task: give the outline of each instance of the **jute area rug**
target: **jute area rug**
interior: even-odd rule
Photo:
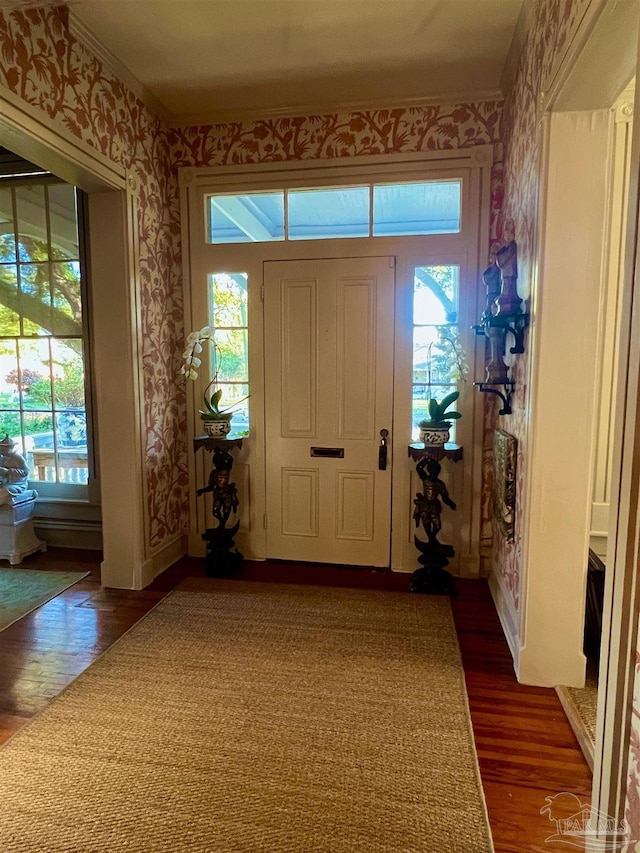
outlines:
[[[18,569],[0,568],[0,631],[51,599],[86,576],[88,572],[49,572],[26,569]]]
[[[207,580],[172,593],[0,751],[0,852],[10,853],[87,853],[91,851],[161,853],[356,853],[489,853],[492,849],[472,737],[459,651],[448,600],[396,593]]]
[[[593,670],[587,672],[586,682],[584,688],[575,688],[569,687],[567,690],[574,704],[578,716],[587,736],[595,747],[596,734],[598,689],[597,676]]]

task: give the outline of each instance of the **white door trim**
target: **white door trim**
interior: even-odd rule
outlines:
[[[594,765],[593,806],[619,820],[625,816],[628,763],[633,705],[640,605],[640,586],[638,582],[638,556],[640,552],[640,473],[637,468],[640,457],[640,306],[640,122],[640,87],[637,87],[635,102],[626,244],[622,298],[612,474],[602,641],[598,702],[597,733]]]
[[[489,244],[490,182],[494,146],[480,146],[473,148],[411,154],[218,167],[186,168],[179,169],[183,229],[185,322],[187,330],[200,328],[208,322],[208,308],[205,288],[196,286],[210,271],[247,272],[249,277],[251,432],[238,459],[245,463],[250,458],[250,505],[244,533],[237,538],[243,553],[253,559],[265,559],[266,539],[263,524],[265,509],[264,396],[266,392],[262,361],[264,327],[260,297],[264,262],[275,260],[379,256],[397,256],[398,266],[408,270],[408,258],[420,259],[418,263],[429,263],[430,258],[446,259],[451,263],[459,263],[467,270],[469,287],[475,291],[476,303],[469,308],[470,324],[479,316],[483,290],[480,272],[486,265]],[[359,182],[454,179],[461,178],[463,190],[462,231],[458,234],[415,237],[386,237],[213,245],[205,243],[205,196],[209,193],[261,190],[273,188],[352,185]],[[413,537],[409,480],[412,468],[407,452],[411,428],[410,406],[397,395],[399,375],[410,385],[410,359],[398,357],[403,343],[396,327],[394,438],[392,453],[396,462],[394,476],[403,469],[402,492],[394,485],[392,569],[411,572],[418,563],[405,557]],[[464,532],[465,544],[460,555],[460,572],[471,577],[479,575],[480,488],[482,464],[482,398],[472,387],[473,378],[482,378],[482,347],[476,347],[475,336],[462,326],[467,337],[467,352],[473,367],[477,359],[476,377],[470,377],[467,390],[472,421],[476,431],[474,441],[465,448],[465,490],[468,515],[456,517],[456,524]],[[204,555],[201,533],[206,522],[203,506],[195,500],[195,490],[203,485],[206,471],[190,454],[191,533],[188,541],[191,555]],[[198,387],[189,388],[188,411],[189,443],[195,434]],[[408,286],[405,281],[403,305],[396,303],[406,315]],[[399,363],[405,364],[406,373],[399,374]]]
[[[94,334],[94,367],[99,395],[96,405],[98,465],[109,486],[103,480],[101,501],[104,559],[102,566],[102,583],[110,587],[142,588],[151,581],[164,557],[153,552],[148,545],[147,509],[145,468],[144,413],[141,391],[141,365],[138,355],[141,339],[137,269],[137,224],[135,216],[136,177],[66,130],[52,122],[45,114],[4,88],[0,88],[0,144],[86,191],[89,197],[90,218],[94,219],[91,249],[94,261],[92,329]],[[104,359],[112,347],[116,362]],[[118,306],[117,323],[111,323]],[[167,546],[176,550],[176,542]],[[98,268],[100,257],[105,262]]]
[[[640,588],[637,577],[640,548],[640,474],[637,461],[640,457],[640,295],[640,110],[639,91],[636,87],[626,241],[619,347],[607,565],[598,698],[598,713],[592,795],[592,806],[597,814],[606,814],[619,823],[625,816],[628,766],[640,603]],[[566,53],[551,79],[545,83],[540,105],[540,115],[556,110],[608,108],[633,74],[634,54],[636,78],[638,73],[637,4],[593,0],[576,29]],[[546,164],[541,162],[541,175],[546,178]],[[619,38],[611,39],[611,27],[618,32]],[[636,20],[625,20],[627,14]]]

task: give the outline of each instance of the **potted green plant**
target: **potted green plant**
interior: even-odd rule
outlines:
[[[461,418],[461,413],[455,410],[447,411],[457,401],[460,395],[459,391],[453,391],[444,397],[441,401],[431,398],[428,403],[429,419],[421,420],[418,425],[420,430],[420,440],[427,446],[441,446],[449,440],[451,421]]]
[[[196,332],[190,333],[186,339],[186,348],[183,354],[184,362],[181,371],[186,380],[195,381],[198,377],[198,371],[202,362],[200,356],[203,350],[203,342],[212,340],[213,346],[214,376],[204,390],[202,398],[204,405],[199,411],[205,433],[213,437],[222,437],[230,433],[233,411],[237,405],[247,399],[246,397],[234,403],[229,407],[221,408],[222,388],[218,387],[218,374],[219,352],[213,337],[213,329],[208,325]]]
[[[447,410],[459,399],[459,391],[452,391],[440,401],[434,398],[432,388],[456,382],[466,383],[466,377],[469,372],[469,366],[456,328],[450,324],[443,324],[435,327],[437,338],[429,343],[427,347],[425,367],[419,370],[426,373],[424,388],[429,397],[427,405],[428,417],[417,422],[420,440],[427,446],[440,446],[448,441],[451,422],[460,418],[462,413]],[[424,414],[424,403],[420,403],[420,415]]]
[[[221,388],[216,388],[217,377],[214,377],[203,393],[204,409],[199,409],[200,417],[203,423],[203,427],[206,434],[215,437],[221,437],[229,433],[231,428],[231,420],[233,415],[233,411],[220,408],[220,403],[223,392]]]

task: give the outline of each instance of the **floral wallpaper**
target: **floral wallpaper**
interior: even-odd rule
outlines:
[[[640,840],[640,649],[636,654],[631,726],[628,761],[628,782],[626,796],[625,816],[628,822],[630,839]]]
[[[577,28],[592,0],[537,0],[537,7],[518,65],[513,87],[505,101],[503,138],[504,142],[504,184],[503,217],[514,219],[518,246],[519,293],[526,301],[529,297],[528,286],[535,263],[536,241],[535,230],[540,177],[539,164],[540,158],[538,124],[541,94],[555,74]],[[518,441],[516,517],[516,534],[514,543],[506,543],[501,537],[495,536],[493,562],[504,590],[510,595],[515,611],[521,610],[522,550],[522,514],[527,511],[524,502],[524,486],[527,474],[528,353],[514,357],[512,373],[516,388],[512,404],[513,414],[507,418],[495,418],[495,425],[515,435]]]
[[[43,110],[49,118],[117,163],[135,172],[139,179],[140,296],[142,305],[142,348],[146,444],[146,472],[150,525],[147,544],[153,549],[185,529],[187,523],[185,493],[187,485],[184,398],[175,376],[183,333],[177,184],[170,162],[166,129],[120,81],[111,75],[68,33],[66,9],[60,7],[0,12],[0,84],[30,104]]]
[[[448,149],[498,142],[500,137],[501,101],[480,102],[346,113],[260,120],[251,122],[193,126],[170,130],[173,162],[175,166],[223,165],[342,157]]]
[[[400,153],[499,143],[502,108],[501,101],[478,102],[310,116],[168,129],[68,31],[66,8],[35,7],[28,0],[0,13],[0,83],[113,161],[135,172],[139,179],[140,297],[141,301],[148,508],[149,519],[148,544],[152,550],[187,528],[187,485],[184,396],[177,377],[183,330],[179,214],[176,167],[356,156],[385,153]],[[501,148],[498,144],[493,179],[491,241],[498,235],[502,190]],[[490,538],[489,502],[485,495],[483,529],[486,542]]]

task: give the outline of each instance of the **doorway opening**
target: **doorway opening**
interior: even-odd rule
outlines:
[[[527,683],[581,687],[585,680],[584,636],[589,545],[594,546],[594,507],[598,477],[598,461],[605,470],[613,426],[609,526],[594,761],[593,807],[618,822],[625,818],[633,685],[637,630],[636,563],[629,550],[637,522],[634,516],[633,454],[637,373],[632,335],[635,245],[637,234],[637,174],[620,158],[622,199],[613,204],[616,192],[616,103],[637,70],[638,7],[633,4],[606,3],[592,29],[582,35],[582,42],[546,94],[542,131],[544,187],[540,203],[540,260],[533,313],[531,378],[530,475],[527,494],[526,609],[518,666],[519,677]],[[609,346],[615,353],[608,369],[617,390],[614,420],[601,414],[612,404],[602,358]],[[546,429],[558,411],[563,412],[562,436],[553,440]],[[616,217],[623,235],[627,215],[630,244],[614,239]],[[634,131],[631,163],[637,162],[639,139]],[[611,274],[612,254],[623,275]],[[607,335],[607,322],[612,323],[613,335]]]
[[[415,311],[417,271],[455,270],[460,302],[459,316],[439,325],[456,326],[473,375],[483,359],[471,328],[479,313],[478,270],[484,267],[489,230],[489,177],[493,156],[485,147],[463,151],[305,163],[252,165],[184,170],[180,176],[184,221],[190,224],[184,270],[187,329],[197,330],[213,323],[208,282],[214,277],[242,272],[247,281],[249,418],[248,431],[233,467],[239,495],[240,530],[234,541],[247,559],[286,558],[389,567],[398,571],[414,571],[418,553],[413,541],[413,499],[421,486],[407,451],[429,387],[445,387],[441,341]],[[459,508],[450,530],[460,575],[480,575],[480,489],[482,454],[482,403],[469,380],[461,389],[457,442],[464,445],[464,464],[447,474]],[[205,556],[201,535],[206,528],[209,506],[192,498],[189,554]],[[190,439],[199,433],[197,412],[205,378],[211,375],[205,351],[198,380],[190,385]],[[208,480],[205,458],[191,461],[192,495]],[[435,193],[437,199],[428,216],[408,216],[407,211]],[[387,432],[386,469],[378,464],[383,430]],[[443,295],[449,284],[430,282]],[[433,371],[427,380],[429,354]]]
[[[49,544],[94,547],[101,547],[99,496],[95,487],[96,478],[93,433],[87,262],[86,197],[77,188],[5,148],[0,150],[0,434],[9,435],[26,459],[31,486],[38,492],[35,520],[38,532]]]

